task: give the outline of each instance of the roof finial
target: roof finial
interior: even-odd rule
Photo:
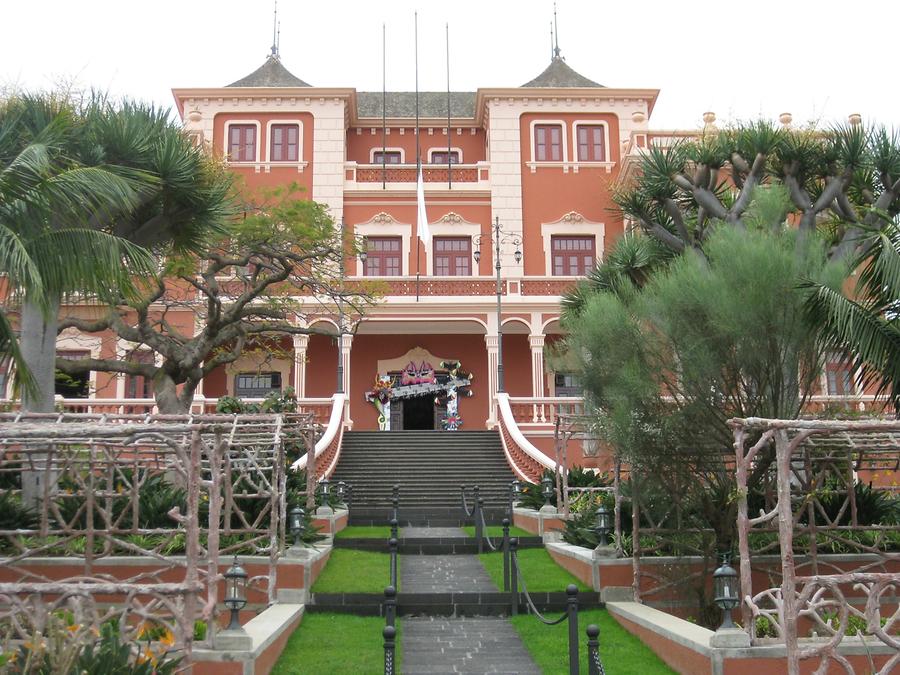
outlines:
[[[560,58],[560,49],[558,43],[558,29],[557,16],[556,1],[553,5],[554,25],[554,58]]]
[[[279,58],[279,35],[280,31],[277,16],[277,0],[275,0],[274,5],[273,30],[273,40],[271,48],[271,56],[275,58]]]

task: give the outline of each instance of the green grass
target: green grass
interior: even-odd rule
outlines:
[[[525,581],[526,586],[529,591],[565,591],[568,584],[576,584],[580,591],[590,590],[587,586],[557,564],[543,548],[521,549],[517,554],[520,569]],[[502,553],[483,553],[479,558],[497,587],[503,589],[503,566]]]
[[[348,526],[335,535],[335,539],[356,538],[382,538],[386,540],[390,538],[390,526]]]
[[[533,537],[538,535],[536,535],[518,527],[510,527],[510,537]],[[486,532],[487,536],[493,539],[494,537],[502,538],[502,526],[497,526],[491,525],[486,527]],[[470,538],[475,536],[475,526],[464,526],[463,529]]]
[[[327,564],[313,586],[311,591],[322,593],[383,593],[384,588],[390,583],[390,555],[386,553],[352,550],[354,549],[333,549]]]
[[[316,614],[306,613],[298,628],[290,637],[282,654],[271,673],[275,675],[297,675],[301,673],[314,673],[318,675],[342,675],[349,673],[364,675],[380,675],[383,671],[384,654],[382,632],[385,620],[380,617],[361,617],[339,614]],[[398,636],[396,658],[399,666],[401,654],[399,639],[401,624],[397,621]]]
[[[587,673],[587,639],[585,631],[589,624],[596,624],[600,629],[599,639],[601,660],[605,671],[611,675],[668,675],[674,672],[637,638],[626,631],[604,610],[599,609],[580,612],[578,625],[581,672]],[[569,674],[568,661],[568,621],[555,626],[545,626],[535,616],[521,614],[509,619],[537,664],[545,675],[565,675]],[[560,614],[555,612],[547,618],[556,618]]]

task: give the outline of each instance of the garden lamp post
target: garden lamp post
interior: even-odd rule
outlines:
[[[552,497],[553,491],[553,481],[549,476],[545,476],[541,481],[542,489],[542,494],[545,500],[545,506],[551,506],[550,502]]]
[[[316,514],[319,515],[328,516],[333,515],[334,512],[329,503],[330,495],[331,497],[330,484],[327,478],[323,478],[319,483],[320,487],[320,492],[322,499],[322,505],[317,509]]]
[[[605,547],[609,546],[608,536],[611,529],[611,515],[609,510],[602,502],[596,511],[596,531],[598,538],[598,546]]]
[[[713,576],[714,603],[723,610],[723,620],[718,630],[737,628],[732,620],[732,611],[739,603],[737,573],[729,564],[730,555],[726,552],[722,557],[720,567],[714,571]]]
[[[224,604],[231,611],[231,617],[227,630],[244,631],[239,620],[239,612],[247,604],[246,595],[248,576],[247,572],[239,565],[237,556],[236,554],[232,566],[224,573],[226,585]]]
[[[336,493],[340,503],[344,504],[346,495],[347,489],[346,483],[343,481],[339,481],[337,485]]]
[[[514,232],[506,232],[500,227],[499,216],[496,216],[492,227],[493,235],[483,241],[489,245],[493,240],[494,248],[494,264],[496,276],[497,325],[498,337],[497,366],[497,393],[505,392],[502,347],[502,299],[501,264],[500,260],[501,244],[510,243],[515,246],[514,257],[517,264],[521,262],[522,258],[521,243],[521,234]],[[476,246],[473,256],[477,265],[480,261],[482,241],[485,235],[479,235],[473,238],[473,242]]]
[[[289,511],[288,520],[289,530],[294,539],[294,546],[298,547],[301,545],[304,528],[304,511],[299,505],[294,507]]]
[[[522,491],[521,484],[518,479],[514,479],[510,484],[508,489],[509,501],[509,514],[511,520],[512,518],[514,505],[519,503],[521,492]]]

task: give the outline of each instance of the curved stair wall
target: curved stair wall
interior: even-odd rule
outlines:
[[[332,398],[332,408],[327,427],[322,436],[316,444],[314,452],[316,473],[317,479],[326,478],[331,476],[339,460],[344,428],[345,394],[335,394]],[[308,457],[304,455],[292,464],[291,469],[295,471],[304,470],[307,465]]]
[[[528,441],[519,428],[512,411],[508,394],[499,392],[496,396],[498,415],[498,423],[505,456],[516,477],[531,483],[539,482],[544,469],[556,470],[556,463]]]

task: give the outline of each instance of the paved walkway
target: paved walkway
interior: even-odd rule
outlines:
[[[466,537],[465,531],[457,527],[405,527],[400,529],[400,536],[406,538],[443,538]]]
[[[541,672],[528,653],[518,635],[507,619],[482,617],[474,618],[408,617],[402,619],[401,649],[403,654],[403,672],[411,674],[466,673],[512,673],[530,675]],[[498,590],[476,555],[404,555],[399,558],[402,593],[490,592]],[[465,536],[460,528],[403,528],[403,537],[444,537]]]
[[[505,673],[525,675],[538,675],[542,672],[534,663],[511,624],[504,618],[465,618],[455,619],[425,617],[421,618],[403,618],[402,631],[403,672],[410,674],[463,673]]]
[[[487,592],[498,591],[476,555],[403,555],[399,556],[401,586],[402,592],[409,593]]]

